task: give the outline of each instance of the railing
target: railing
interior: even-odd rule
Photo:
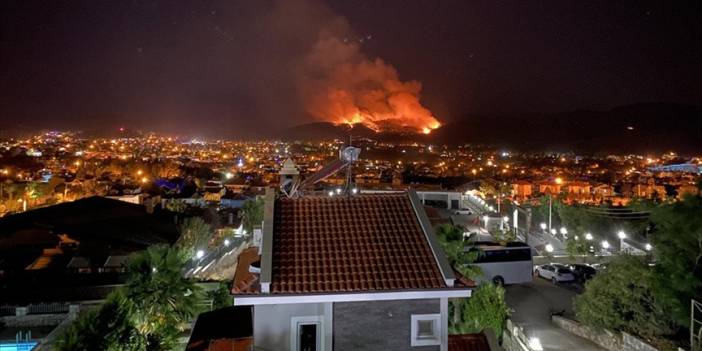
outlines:
[[[0,305],[0,316],[13,316],[17,315],[17,308],[24,308],[24,311],[21,311],[21,314],[60,314],[69,312],[69,303],[57,303],[48,303],[30,304],[26,306],[8,305]]]
[[[0,316],[14,316],[16,313],[16,306],[8,305],[0,305]]]
[[[31,304],[27,306],[27,314],[51,314],[64,313],[68,313],[69,309],[69,304],[63,303],[50,303],[46,304],[42,303],[43,304]]]

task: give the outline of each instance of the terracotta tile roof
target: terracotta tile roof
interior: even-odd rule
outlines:
[[[364,195],[350,197],[310,197],[294,199],[284,198],[276,201],[274,220],[271,293],[315,293],[401,290],[447,288],[407,193]]]
[[[489,351],[491,350],[487,339],[484,334],[481,333],[477,334],[465,334],[449,335],[448,344],[448,351]]]
[[[238,258],[237,265],[232,285],[231,294],[254,294],[260,292],[259,274],[256,274],[249,272],[249,266],[256,261],[260,261],[260,257],[258,254],[258,247],[249,247],[240,254]]]

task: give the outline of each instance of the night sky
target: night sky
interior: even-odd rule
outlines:
[[[7,1],[0,2],[0,128],[116,128],[120,126],[170,132],[237,137],[267,134],[271,130],[313,121],[304,105],[297,76],[301,62],[322,32],[331,28],[340,39],[357,42],[361,52],[370,60],[379,58],[396,69],[400,79],[422,82],[421,103],[444,123],[472,114],[510,114],[526,112],[554,112],[578,109],[605,109],[624,104],[660,101],[700,105],[702,97],[702,1],[418,1],[396,0],[370,1],[178,1]]]

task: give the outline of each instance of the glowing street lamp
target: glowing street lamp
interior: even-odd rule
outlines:
[[[607,242],[609,241],[603,240],[601,244],[602,248],[605,249],[605,250],[610,248],[610,244]]]
[[[651,244],[650,243],[646,243],[645,246],[645,250],[648,251],[652,251],[653,248]]]
[[[202,250],[198,250],[196,253],[195,257],[198,259],[200,259],[204,257],[205,252]]]
[[[594,239],[593,238],[593,237],[591,233],[586,233],[585,235],[585,239],[589,241]]]
[[[557,230],[554,228],[552,228],[550,232],[552,235],[556,235],[557,234]]]
[[[230,245],[230,241],[229,239],[225,239],[224,242],[224,246],[228,246],[227,247]]]
[[[554,247],[550,244],[547,244],[545,247],[546,251],[550,253],[552,253],[554,251]]]
[[[617,234],[617,236],[619,239],[619,250],[622,251],[623,249],[624,244],[624,240],[627,236],[625,232],[620,230]]]
[[[227,179],[231,179],[233,178],[233,174],[230,172],[226,172],[225,174],[225,178]]]
[[[540,227],[542,230],[546,230],[547,228],[547,224],[543,222],[541,224],[540,222]]]
[[[568,233],[568,232],[566,228],[565,227],[561,227],[560,229],[560,233],[563,235],[569,234]]]

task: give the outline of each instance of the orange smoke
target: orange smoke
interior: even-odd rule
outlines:
[[[401,82],[395,69],[380,59],[370,60],[360,52],[360,46],[356,41],[345,39],[323,32],[311,52],[306,58],[302,70],[301,89],[303,102],[308,113],[320,120],[340,124],[361,124],[376,131],[410,131],[427,134],[440,126],[439,121],[420,102],[421,83],[414,81]]]

